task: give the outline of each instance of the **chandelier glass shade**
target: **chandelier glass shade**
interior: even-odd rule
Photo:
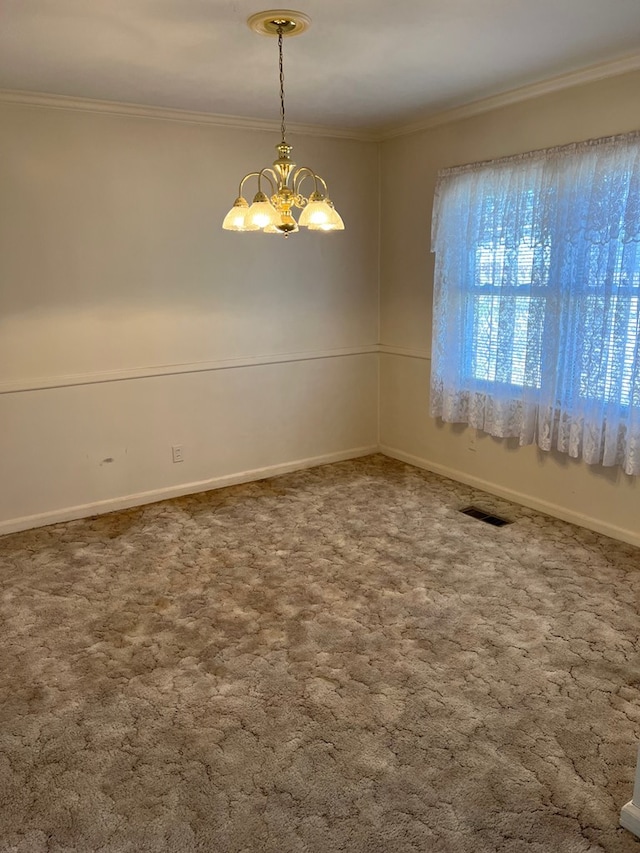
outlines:
[[[329,197],[327,185],[323,178],[307,166],[297,167],[291,158],[292,147],[286,142],[283,59],[283,36],[303,32],[310,20],[301,13],[285,10],[275,10],[252,16],[248,22],[252,29],[264,34],[277,35],[280,73],[281,141],[276,147],[278,156],[271,166],[246,174],[240,182],[238,196],[223,221],[222,227],[226,230],[242,232],[259,231],[270,234],[281,234],[286,237],[302,228],[314,231],[331,231],[344,230],[344,223]],[[244,195],[244,184],[251,179],[257,179],[257,191],[250,205]],[[293,216],[295,208],[301,210],[298,222]]]

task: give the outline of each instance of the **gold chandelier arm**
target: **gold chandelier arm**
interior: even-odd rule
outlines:
[[[260,175],[264,175],[269,181],[271,185],[272,189],[272,193],[276,193],[279,187],[279,182],[278,177],[274,171],[271,167],[266,167],[262,169]]]
[[[268,166],[258,172],[258,190],[261,191],[261,181],[262,177],[266,177],[270,184],[271,185],[272,193],[276,193],[276,184],[272,178],[273,172]]]
[[[324,189],[325,195],[328,195],[328,188],[326,183],[322,177],[321,176],[314,173],[314,177],[316,181],[319,181],[322,185]]]
[[[252,172],[245,175],[241,180],[239,185],[239,189],[238,196],[242,198],[244,184],[249,178],[254,177],[259,177],[259,172]]]
[[[293,191],[296,195],[300,195],[300,187],[307,176],[313,178],[315,186],[315,192],[318,189],[317,176],[311,168],[302,166],[298,168],[293,175],[292,185]]]
[[[271,169],[266,168],[259,171],[252,172],[245,175],[242,179],[239,185],[239,197],[242,197],[243,193],[243,188],[245,181],[252,177],[258,177],[258,191],[261,192],[261,180],[263,176],[267,178],[271,186],[273,192],[275,192],[275,185],[272,176],[275,177]]]
[[[311,177],[314,181],[314,192],[318,194],[318,182],[323,186],[325,195],[328,195],[328,188],[326,183],[323,178],[308,167],[303,166],[297,169],[293,177],[293,188],[296,195],[300,195],[300,187],[306,177]]]

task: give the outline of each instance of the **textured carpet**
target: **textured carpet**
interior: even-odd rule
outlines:
[[[640,723],[639,617],[640,551],[379,456],[1,538],[0,851],[15,853],[205,851],[216,853],[463,853],[640,852],[640,842],[618,826],[619,808],[630,798]],[[517,520],[500,530],[460,514],[457,510],[472,501]]]

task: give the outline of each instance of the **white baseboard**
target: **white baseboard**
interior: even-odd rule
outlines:
[[[185,495],[263,479],[298,470],[369,455],[378,452],[390,457],[463,483],[563,520],[640,547],[640,533],[608,524],[549,502],[536,499],[524,493],[502,487],[492,482],[385,445],[371,445],[235,473],[205,480],[186,483],[95,502],[63,508],[47,512],[0,521],[0,535],[12,533],[57,523],[116,511]]]
[[[414,456],[392,447],[380,445],[379,452],[390,457],[482,490],[554,517],[634,545],[640,547],[640,532],[605,523],[600,520],[549,502],[532,497],[528,494],[507,488],[486,480],[423,458]]]
[[[640,807],[635,805],[633,801],[630,801],[622,808],[620,818],[620,825],[635,835],[640,839]]]
[[[287,462],[279,464],[235,473],[200,481],[191,482],[109,499],[8,520],[0,522],[0,535],[7,534],[67,521],[103,514],[186,495],[269,478],[274,476],[321,465],[365,456],[378,452],[377,444]]]

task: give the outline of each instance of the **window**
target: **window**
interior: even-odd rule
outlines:
[[[470,279],[467,309],[470,313],[467,319],[471,334],[464,338],[466,369],[472,379],[488,382],[500,382],[520,387],[526,385],[539,388],[542,337],[549,253],[544,245],[538,252],[533,235],[533,191],[527,190],[520,201],[525,221],[516,243],[509,243],[499,228],[497,235],[492,226],[496,212],[496,199],[490,195],[485,201],[491,216],[486,217],[480,242],[475,246],[474,271]],[[509,338],[509,357],[499,359],[498,355],[505,348],[505,335]]]
[[[436,256],[431,412],[444,420],[464,422],[497,436],[518,436],[522,445],[536,441],[544,449],[556,448],[591,463],[621,464],[628,473],[640,474],[640,134],[632,134],[441,172],[434,205],[433,246]]]

